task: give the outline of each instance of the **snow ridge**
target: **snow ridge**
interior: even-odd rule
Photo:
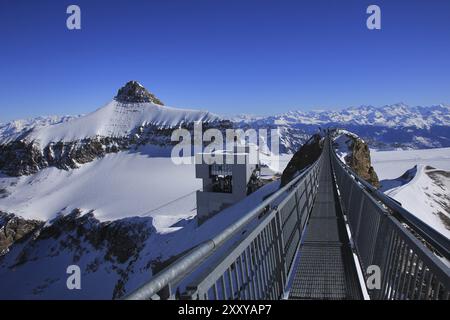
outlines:
[[[385,193],[400,202],[405,209],[411,212],[424,222],[450,239],[450,197],[449,193],[450,187],[450,172],[419,164],[416,168],[409,169],[402,177],[395,180],[400,180],[403,176],[408,175],[415,174],[409,182],[400,185],[386,191]]]
[[[201,111],[173,108],[159,105],[152,103],[123,103],[113,100],[105,106],[87,115],[62,122],[52,123],[46,126],[41,126],[33,127],[33,130],[25,137],[29,141],[37,141],[42,148],[52,142],[57,142],[61,141],[66,142],[81,140],[98,136],[109,137],[124,137],[132,133],[134,129],[143,126],[152,125],[158,128],[172,128],[197,121],[210,122],[218,120],[218,117],[206,111]]]

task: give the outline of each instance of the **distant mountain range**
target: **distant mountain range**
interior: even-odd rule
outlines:
[[[244,115],[229,118],[239,126],[246,125],[250,127],[265,127],[276,126],[282,128],[287,132],[291,132],[311,134],[317,131],[319,127],[337,127],[348,130],[357,134],[370,144],[371,148],[388,149],[396,148],[411,149],[450,147],[450,105],[440,105],[425,107],[410,107],[402,103],[378,107],[369,106],[351,107],[337,111],[330,110],[320,111],[293,111],[273,116],[263,117]]]
[[[230,118],[236,122],[251,122],[291,126],[302,125],[329,126],[330,125],[378,126],[392,128],[396,128],[413,127],[419,129],[429,129],[434,126],[450,126],[450,105],[439,105],[427,107],[410,107],[402,103],[379,107],[369,106],[351,107],[336,111],[332,110],[312,111],[292,111],[274,116],[262,117],[243,115]]]
[[[292,111],[282,114],[270,116],[259,116],[243,114],[230,117],[222,117],[206,112],[198,111],[192,114],[191,118],[182,118],[194,110],[186,110],[167,107],[161,110],[147,110],[137,122],[141,121],[141,123],[152,122],[161,126],[170,126],[196,119],[200,119],[207,114],[210,119],[216,120],[223,119],[232,121],[239,126],[250,125],[257,127],[272,127],[276,126],[297,128],[302,127],[312,127],[344,126],[363,127],[368,126],[395,129],[411,128],[419,131],[424,130],[432,131],[432,127],[450,127],[450,105],[442,104],[424,107],[420,106],[412,107],[402,103],[378,107],[370,106],[351,107],[340,110]],[[37,130],[44,127],[69,121],[81,117],[77,116],[52,116],[12,121],[5,124],[0,124],[0,142],[4,143],[21,137],[32,129]],[[114,121],[124,120],[115,118],[109,119],[114,114],[106,115],[99,112],[107,107],[100,109],[89,115],[89,118],[95,118],[94,114],[102,117],[94,121],[96,126],[102,125],[100,121],[109,120],[111,126],[120,125]],[[121,125],[131,126],[129,130],[140,123],[125,123],[122,121]],[[160,118],[162,113],[166,113],[165,119]]]
[[[17,120],[0,126],[0,170],[10,175],[23,175],[34,173],[43,168],[53,166],[63,169],[74,168],[109,153],[125,150],[137,145],[149,144],[158,145],[170,145],[170,134],[173,128],[183,127],[191,130],[194,122],[201,121],[208,127],[224,129],[230,128],[279,129],[281,139],[280,153],[294,153],[310,135],[325,127],[339,127],[356,133],[374,148],[386,149],[397,148],[429,148],[450,146],[450,105],[439,105],[428,107],[410,107],[404,104],[398,104],[380,107],[365,106],[348,108],[338,111],[293,111],[278,115],[263,117],[245,115],[233,117],[222,117],[206,111],[190,110],[168,107],[136,81],[130,81],[124,87],[120,88],[115,98],[105,106],[89,114],[81,116],[45,117],[27,120]]]

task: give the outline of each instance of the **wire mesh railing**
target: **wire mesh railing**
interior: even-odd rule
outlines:
[[[315,163],[301,173],[285,186],[269,197],[239,220],[210,240],[198,246],[164,270],[154,276],[152,280],[127,297],[127,299],[157,299],[161,298],[202,299],[279,299],[284,293],[286,284],[300,241],[302,232],[305,226],[317,192],[320,166],[322,156]],[[245,237],[236,239],[245,227],[250,225],[256,218],[259,222]],[[213,259],[214,255],[220,255],[219,259]]]
[[[447,240],[433,234],[423,232],[428,229],[416,220],[412,222],[406,220],[400,221],[395,217],[395,213],[402,217],[406,215],[396,212],[392,205],[384,203],[382,196],[374,197],[374,189],[360,178],[333,153],[333,168],[343,208],[348,219],[355,250],[357,254],[363,271],[367,270],[371,265],[379,267],[381,279],[379,288],[371,288],[367,291],[372,299],[404,300],[421,299],[427,300],[434,299],[449,299],[450,289],[450,269],[444,261],[445,257],[440,258],[433,253],[429,246],[434,244],[437,248],[442,248],[444,252],[449,249]],[[420,233],[420,240],[407,228],[408,222],[414,224],[413,229]],[[367,283],[371,274],[363,272]],[[432,239],[431,244],[423,243],[423,239]],[[407,212],[406,218],[413,214]]]
[[[283,297],[303,234],[317,193],[320,169],[324,160],[323,154],[315,163],[240,219],[211,239],[196,247],[161,272],[131,295],[127,299],[179,298],[184,299],[279,299]],[[334,152],[330,152],[333,170],[341,204],[349,225],[354,250],[357,255],[366,285],[370,279],[369,268],[375,266],[380,270],[380,282],[377,288],[367,288],[371,299],[449,299],[450,273],[448,266],[444,261],[449,249],[448,239],[444,238],[416,219],[410,213],[385,199],[383,195],[369,185],[338,159]],[[441,258],[435,255],[430,247],[443,254]]]

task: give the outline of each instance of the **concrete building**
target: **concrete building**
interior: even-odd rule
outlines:
[[[235,147],[233,151],[227,150],[216,151],[213,153],[200,153],[196,155],[196,178],[203,179],[203,191],[197,191],[197,215],[199,223],[201,223],[218,212],[235,203],[241,200],[254,191],[256,183],[259,179],[260,172],[259,157],[258,151],[256,146],[251,145],[244,147]]]

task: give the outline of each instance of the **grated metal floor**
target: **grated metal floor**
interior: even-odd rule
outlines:
[[[362,297],[350,247],[341,211],[333,182],[330,160],[327,146],[325,147],[326,157],[322,165],[319,181],[319,188],[307,227],[305,236],[298,255],[293,275],[292,285],[289,294],[289,299],[361,299]]]
[[[302,258],[299,262],[299,267],[294,279],[290,293],[289,299],[346,299],[345,272],[342,258],[341,245],[319,244],[307,244],[302,249]]]

